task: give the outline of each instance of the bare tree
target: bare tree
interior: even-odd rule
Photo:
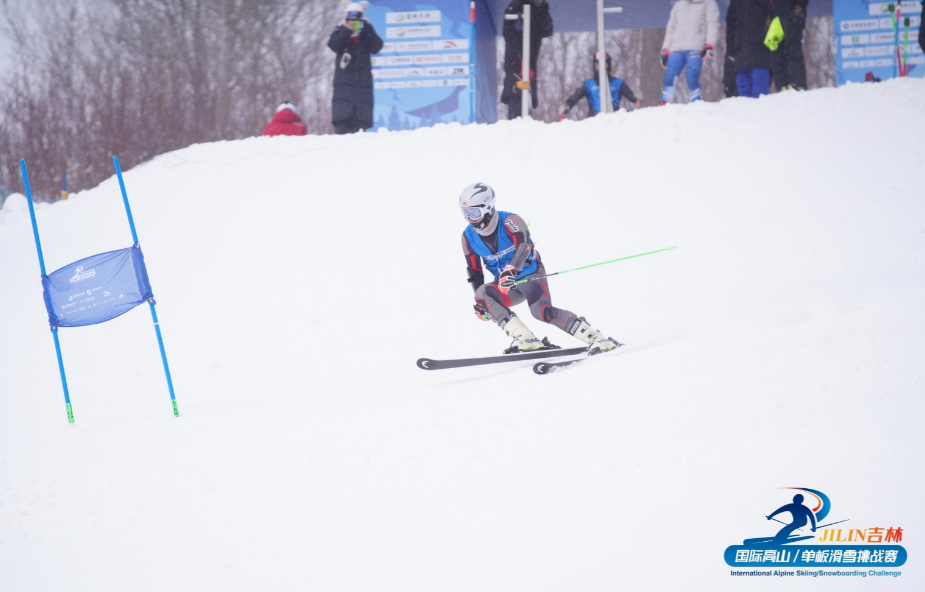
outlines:
[[[312,133],[330,132],[330,83],[333,60],[325,46],[329,25],[335,23],[339,6],[314,0],[59,0],[38,5],[28,20],[5,0],[1,5],[6,24],[19,50],[20,64],[0,87],[0,138],[4,153],[17,156],[0,162],[0,183],[20,187],[18,168],[13,163],[25,156],[34,172],[33,192],[45,197],[57,195],[60,173],[66,170],[74,190],[95,185],[111,173],[108,157],[117,153],[127,168],[161,153],[199,142],[241,138],[258,134],[279,103],[286,99],[302,105],[304,120]]]

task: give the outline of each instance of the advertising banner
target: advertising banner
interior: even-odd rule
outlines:
[[[436,7],[411,0],[383,0],[370,3],[366,15],[384,41],[383,51],[373,57],[374,96],[375,100],[374,128],[405,130],[452,122],[469,123],[474,121],[475,63],[475,28],[470,19],[470,0],[443,1]]]
[[[921,78],[925,73],[925,56],[917,40],[921,24],[922,1],[884,2],[880,0],[839,0],[833,3],[834,28],[836,39],[836,80],[838,86],[848,82],[859,82],[898,77],[903,73],[907,76]]]

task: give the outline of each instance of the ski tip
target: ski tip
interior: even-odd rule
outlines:
[[[541,362],[533,365],[533,371],[537,374],[541,375],[546,374],[549,368],[549,364]]]
[[[416,365],[420,368],[426,370],[430,370],[433,369],[428,366],[433,360],[426,358],[421,358],[417,360]]]

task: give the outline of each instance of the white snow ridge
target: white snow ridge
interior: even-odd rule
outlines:
[[[354,135],[262,138],[190,146],[127,171],[124,177],[155,296],[181,417],[173,417],[150,314],[142,307],[105,324],[59,332],[76,422],[69,428],[25,201],[11,196],[0,221],[0,591],[489,591],[740,590],[743,585],[722,559],[726,546],[777,531],[765,518],[786,485],[823,489],[853,528],[903,527],[909,559],[899,578],[795,578],[749,582],[763,590],[922,590],[925,586],[923,557],[925,304],[925,81],[908,80],[644,110],[555,125],[524,121]],[[497,355],[510,343],[502,331],[475,318],[459,239],[465,225],[455,202],[463,187],[477,180],[493,185],[501,209],[523,215],[549,272],[677,245],[675,250],[551,278],[553,303],[579,314],[627,346],[566,371],[537,377],[528,362],[425,373],[414,360]],[[132,244],[117,182],[115,178],[36,212],[48,272],[84,257]],[[569,348],[579,341],[534,319],[522,305],[518,314],[537,334]]]

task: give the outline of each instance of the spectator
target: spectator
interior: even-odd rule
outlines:
[[[784,36],[776,51],[771,53],[771,67],[774,83],[778,90],[790,89],[805,90],[807,85],[807,80],[805,62],[803,51],[803,34],[805,26],[807,5],[809,0],[774,0],[773,7],[773,15],[779,18],[784,32]]]
[[[702,100],[702,92],[699,79],[703,63],[713,56],[714,45],[718,42],[720,26],[720,10],[715,0],[680,0],[672,6],[662,49],[661,63],[665,71],[661,105],[674,102],[676,95],[676,85],[682,70],[686,69],[686,76],[690,92],[690,102]]]
[[[332,121],[337,134],[353,133],[373,126],[373,116],[374,104],[371,55],[379,52],[383,46],[383,42],[364,15],[369,2],[349,3],[346,8],[345,23],[338,26],[329,38],[328,47],[336,53],[335,73],[333,78]]]
[[[731,0],[726,19],[726,30],[727,52],[736,72],[736,85],[739,96],[756,98],[770,92],[770,50],[763,44],[770,22],[772,0]]]
[[[923,9],[922,14],[920,20],[920,26],[918,34],[918,42],[924,53],[925,51],[925,33],[923,33],[923,29],[925,29],[925,2],[923,2]]]
[[[280,135],[295,136],[300,136],[307,135],[307,129],[299,115],[295,104],[290,101],[285,101],[279,105],[274,116],[264,129],[261,135],[266,136],[276,136]]]
[[[723,78],[724,96],[728,98],[738,96],[736,81],[736,77],[735,64],[731,57],[727,52],[725,57],[723,69]]]
[[[523,56],[523,20],[509,20],[505,19],[502,30],[505,43],[504,68],[504,79],[501,102],[508,106],[508,119],[520,118],[522,111],[522,92],[517,83],[521,80]],[[531,89],[532,108],[536,109],[538,105],[537,97],[538,93],[536,76],[538,56],[543,38],[553,35],[553,23],[546,0],[513,0],[505,10],[505,15],[521,15],[524,4],[531,4],[529,84]]]
[[[593,59],[593,76],[587,79],[567,100],[561,111],[560,120],[564,119],[571,109],[582,99],[587,98],[589,105],[589,112],[588,117],[594,117],[600,112],[602,103],[599,79],[599,52],[596,52]],[[620,99],[625,98],[635,104],[638,109],[642,104],[626,83],[621,79],[612,74],[612,59],[608,52],[605,59],[613,108],[614,112],[620,109]]]

